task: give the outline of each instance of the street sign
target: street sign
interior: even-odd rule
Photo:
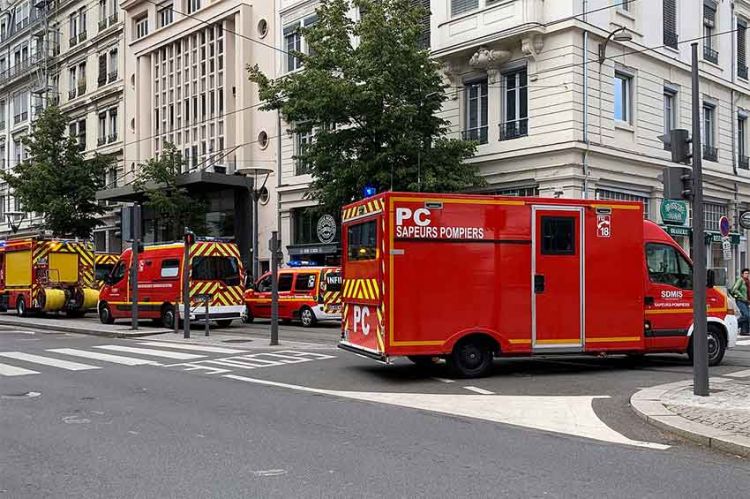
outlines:
[[[739,224],[742,228],[746,229],[750,229],[750,211],[744,211],[740,213],[739,220]]]
[[[726,260],[731,260],[732,255],[730,238],[728,236],[724,236],[722,237],[722,241],[723,259]]]
[[[728,237],[730,232],[730,223],[727,217],[726,216],[722,216],[719,221],[720,232],[723,238],[724,237]]]
[[[666,224],[685,225],[688,219],[688,206],[686,201],[670,199],[662,199],[660,207],[660,211],[663,222]]]

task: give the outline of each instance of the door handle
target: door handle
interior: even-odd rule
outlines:
[[[538,274],[534,276],[534,292],[538,294],[544,292],[545,288],[545,279],[544,275],[542,275]]]

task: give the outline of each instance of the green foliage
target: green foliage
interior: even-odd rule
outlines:
[[[167,239],[177,240],[182,238],[184,227],[188,227],[198,234],[205,232],[206,228],[205,220],[207,207],[205,201],[193,197],[189,194],[188,190],[180,185],[180,177],[185,163],[180,152],[171,144],[166,144],[164,150],[159,157],[153,158],[144,164],[140,164],[138,176],[133,183],[134,191],[143,194],[146,199],[144,206],[153,210],[158,227],[157,232],[159,227],[165,229]]]
[[[102,223],[98,218],[107,211],[95,201],[95,193],[104,187],[105,172],[114,164],[112,158],[96,154],[92,159],[85,159],[78,146],[77,139],[66,135],[68,120],[57,106],[48,106],[34,122],[30,135],[23,139],[28,151],[28,159],[15,167],[12,171],[1,172],[0,176],[6,181],[25,211],[40,213],[43,218],[43,228],[51,231],[57,236],[90,237],[94,228]]]
[[[311,55],[296,53],[305,69],[272,81],[256,67],[249,68],[250,79],[257,84],[266,110],[279,109],[286,121],[294,124],[295,133],[315,132],[315,141],[296,156],[296,160],[307,166],[312,176],[312,194],[326,209],[338,210],[342,205],[362,197],[362,188],[367,185],[375,186],[380,191],[391,190],[446,192],[463,190],[484,184],[473,166],[464,162],[475,153],[476,143],[449,137],[449,122],[438,116],[442,103],[447,100],[446,89],[438,72],[439,66],[420,45],[422,30],[420,22],[426,11],[411,0],[324,0],[317,11],[318,22],[301,30],[311,50]],[[353,21],[347,15],[353,5],[365,11],[361,21]]]

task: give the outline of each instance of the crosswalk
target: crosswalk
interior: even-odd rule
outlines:
[[[45,367],[55,371],[94,371],[110,365],[133,367],[142,366],[150,366],[191,371],[200,371],[210,374],[222,374],[236,370],[270,367],[335,358],[334,356],[321,353],[292,350],[252,353],[253,351],[207,345],[185,344],[156,341],[143,341],[134,346],[115,344],[96,345],[86,348],[55,348],[33,353],[28,353],[17,351],[0,351],[0,377],[15,377],[41,374]]]

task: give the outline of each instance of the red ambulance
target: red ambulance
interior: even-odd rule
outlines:
[[[461,377],[483,376],[491,370],[493,357],[562,354],[641,354],[659,352],[692,353],[692,263],[681,247],[657,225],[643,219],[643,207],[640,203],[466,195],[385,193],[347,206],[343,211],[343,318],[340,348],[386,362],[396,356],[406,356],[417,363],[428,362],[435,357],[445,357]],[[726,349],[736,344],[738,323],[726,295],[712,287],[707,290],[709,364],[720,364]]]
[[[244,311],[243,288],[244,272],[237,244],[209,239],[200,239],[190,246],[190,262],[189,285],[191,301],[191,320],[203,320],[205,316],[205,303],[201,296],[210,295],[209,310],[209,320],[215,320],[220,327],[228,327],[233,320],[241,319]],[[153,319],[170,328],[174,325],[176,304],[182,304],[182,283],[184,252],[184,242],[145,246],[138,259],[138,305],[139,317]],[[107,278],[101,291],[98,306],[99,317],[102,323],[111,324],[118,318],[131,318],[130,271],[132,252],[128,247],[122,254]],[[179,306],[180,319],[184,319],[181,306]]]
[[[313,267],[280,268],[278,275],[279,299],[279,318],[284,321],[299,320],[304,327],[313,327],[320,321],[337,321],[341,319],[341,267]],[[272,277],[270,271],[260,277],[256,283],[245,292],[246,311],[245,322],[251,322],[256,318],[271,318]]]

